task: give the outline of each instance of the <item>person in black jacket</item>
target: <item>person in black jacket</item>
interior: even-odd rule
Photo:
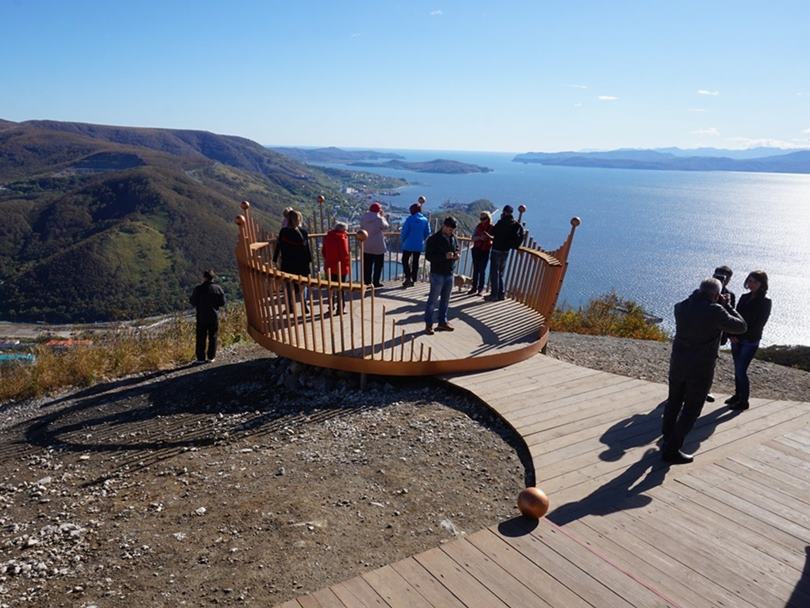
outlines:
[[[497,301],[505,299],[505,291],[504,287],[505,279],[505,269],[510,249],[518,249],[522,243],[524,235],[523,227],[513,217],[513,208],[507,204],[503,209],[499,220],[491,230],[493,240],[490,255],[490,276],[491,294],[484,299],[491,301]]]
[[[225,305],[224,291],[220,286],[214,283],[215,275],[214,270],[206,270],[203,274],[203,283],[195,287],[190,298],[190,302],[196,309],[196,359],[197,363],[214,362],[216,354],[218,327],[218,309]],[[206,351],[206,338],[208,343]]]
[[[307,276],[311,275],[311,268],[312,256],[309,243],[308,232],[300,226],[304,217],[298,210],[291,210],[288,214],[287,219],[288,225],[280,229],[273,256],[273,262],[277,264],[279,256],[281,256],[280,271],[296,275]],[[289,300],[291,313],[294,308],[299,292],[299,286],[297,282],[288,282],[286,292]],[[308,308],[304,302],[304,311]]]
[[[661,454],[664,460],[674,464],[691,463],[694,457],[681,451],[684,441],[700,414],[708,391],[712,383],[719,346],[721,333],[742,334],[748,329],[745,320],[719,296],[723,285],[715,277],[703,280],[699,288],[687,299],[675,305],[676,333],[673,342],[669,374],[669,393],[663,417],[662,429],[663,441]]]
[[[771,300],[766,297],[768,289],[768,277],[765,271],[753,271],[747,276],[744,286],[750,291],[742,295],[737,306],[737,311],[745,320],[747,324],[747,331],[743,334],[731,337],[735,376],[735,394],[725,401],[733,410],[745,410],[749,408],[750,385],[747,370],[758,349],[762,334],[771,312]]]
[[[426,242],[425,255],[427,260],[430,264],[430,290],[425,312],[426,333],[430,335],[434,334],[433,327],[433,317],[436,300],[439,299],[439,321],[436,331],[454,331],[453,327],[448,324],[448,315],[449,301],[452,290],[456,262],[459,258],[459,245],[454,233],[457,226],[456,220],[452,217],[446,217],[441,229],[429,237]]]

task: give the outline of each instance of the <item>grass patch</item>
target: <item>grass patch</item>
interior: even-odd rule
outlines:
[[[36,362],[31,365],[0,365],[0,402],[36,397],[71,387],[82,387],[132,374],[170,368],[194,359],[195,321],[178,316],[165,325],[148,330],[133,328],[98,337],[93,335],[94,344],[60,352],[43,345],[35,348]],[[248,339],[244,306],[239,302],[227,307],[220,316],[219,347],[223,348]]]
[[[667,341],[670,337],[644,310],[640,305],[632,301],[619,298],[614,292],[595,298],[583,307],[556,310],[552,316],[549,327],[554,331],[628,338],[661,341]]]
[[[795,345],[791,346],[783,345],[774,345],[764,348],[760,348],[754,356],[758,359],[793,368],[810,371],[810,346],[805,346]]]

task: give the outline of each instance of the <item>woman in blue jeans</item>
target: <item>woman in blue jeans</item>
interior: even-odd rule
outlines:
[[[745,410],[749,408],[750,383],[747,373],[748,368],[759,346],[763,331],[771,312],[771,300],[766,297],[768,289],[768,278],[766,272],[757,270],[750,272],[744,284],[749,291],[741,296],[737,306],[737,310],[747,323],[747,331],[743,334],[730,337],[735,373],[735,394],[726,401],[730,408],[736,410]]]

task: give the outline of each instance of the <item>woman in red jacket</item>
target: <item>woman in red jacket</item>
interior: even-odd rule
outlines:
[[[493,240],[491,233],[492,229],[491,214],[485,210],[480,213],[480,221],[475,229],[471,240],[473,244],[472,251],[473,270],[472,283],[472,287],[467,295],[477,295],[481,296],[486,283],[486,269],[488,260],[492,246]]]
[[[323,240],[322,251],[325,270],[329,279],[335,282],[339,281],[348,282],[350,259],[350,251],[347,224],[343,222],[337,222],[334,227],[326,235]],[[335,313],[339,313],[341,299],[336,289],[334,296]],[[342,303],[345,311],[345,296]]]

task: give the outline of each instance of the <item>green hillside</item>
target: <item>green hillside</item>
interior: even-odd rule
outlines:
[[[235,217],[241,200],[249,199],[263,226],[277,228],[282,208],[288,205],[310,207],[319,193],[340,202],[341,182],[317,169],[303,165],[245,139],[203,132],[129,128],[42,121],[15,123],[1,121],[0,130],[0,318],[12,320],[83,321],[122,319],[172,311],[186,307],[187,295],[203,268],[212,267],[220,272],[230,294],[237,292],[233,251],[236,237]]]

